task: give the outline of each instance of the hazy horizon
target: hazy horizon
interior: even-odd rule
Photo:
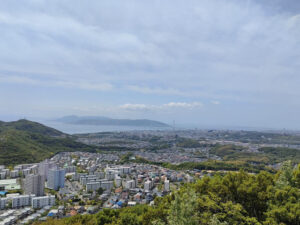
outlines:
[[[17,0],[1,1],[0,10],[0,119],[5,121],[26,118],[37,120],[56,118],[68,115],[89,116],[105,116],[113,118],[136,119],[150,119],[172,124],[174,119],[179,124],[187,124],[206,127],[251,127],[255,128],[300,130],[300,88],[300,1],[294,0],[250,0],[246,1],[192,0],[187,2],[178,0],[154,1],[135,0],[123,1],[89,1],[88,3],[77,0],[54,1],[32,0],[20,4]]]

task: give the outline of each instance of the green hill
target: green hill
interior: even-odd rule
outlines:
[[[59,152],[66,151],[88,151],[92,152],[96,149],[91,146],[76,142],[74,138],[59,131],[35,122],[33,122],[26,120],[20,120],[13,122],[0,122],[0,164],[8,165],[10,164],[29,163],[38,162]]]
[[[48,127],[36,122],[31,121],[23,119],[21,120],[10,122],[4,122],[0,121],[0,132],[2,131],[14,129],[15,130],[29,132],[43,135],[59,137],[57,136],[64,136],[64,133],[61,132],[53,128]]]

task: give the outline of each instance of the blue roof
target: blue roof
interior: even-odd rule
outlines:
[[[2,196],[6,195],[7,192],[5,191],[0,191],[0,195],[4,195]]]
[[[124,202],[121,201],[117,202],[118,207],[119,206],[122,206],[124,204],[122,203]]]
[[[55,215],[53,214],[55,213],[51,212],[47,215],[53,217]]]

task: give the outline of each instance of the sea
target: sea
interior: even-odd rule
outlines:
[[[107,132],[111,132],[132,131],[153,130],[172,130],[172,127],[153,127],[133,126],[112,126],[92,125],[85,125],[69,124],[51,121],[39,121],[43,124],[68,134],[77,134],[88,133]]]

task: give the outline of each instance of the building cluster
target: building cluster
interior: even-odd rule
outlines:
[[[188,174],[167,169],[154,165],[130,163],[121,165],[115,155],[79,152],[64,152],[56,155],[50,159],[36,164],[17,165],[12,169],[8,169],[0,165],[0,171],[3,175],[0,183],[0,224],[13,224],[17,222],[21,224],[27,223],[33,220],[38,219],[43,220],[45,213],[49,216],[57,218],[79,214],[96,212],[101,208],[118,208],[140,204],[151,204],[156,196],[162,196],[168,194],[172,189],[176,189],[181,182],[188,181]],[[1,217],[4,212],[5,217]]]
[[[65,169],[60,169],[55,162],[46,161],[38,164],[34,164],[18,165],[14,167],[11,171],[3,166],[1,166],[1,171],[5,171],[7,178],[11,179],[6,179],[0,180],[0,193],[2,197],[0,199],[0,209],[17,209],[23,207],[31,207],[34,209],[42,208],[46,206],[51,206],[55,205],[55,195],[45,194],[45,188],[54,190],[56,191],[63,187],[65,182]],[[12,191],[17,193],[10,194]]]

